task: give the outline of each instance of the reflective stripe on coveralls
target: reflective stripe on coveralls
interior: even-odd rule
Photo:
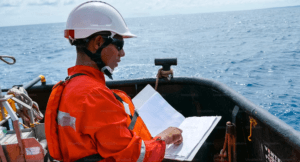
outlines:
[[[132,116],[131,120],[129,120],[127,121],[128,129],[129,129],[135,132],[138,136],[142,137],[143,140],[151,140],[152,138],[152,137],[148,129],[144,123],[142,119],[139,115],[137,111],[135,111],[135,108],[130,97],[123,91],[115,89],[112,90],[115,96],[119,96],[117,97],[116,97],[120,102],[124,102],[128,104],[129,106],[130,111],[131,115],[130,117]],[[122,101],[121,101],[117,98],[121,98]]]
[[[142,139],[142,143],[140,151],[141,149],[140,154],[140,155],[137,161],[138,162],[143,162],[143,161],[145,157],[146,147],[144,142]]]
[[[68,126],[72,127],[76,132],[75,121],[76,123],[76,118],[69,115],[71,114],[63,112],[62,111],[58,111],[58,116],[57,121],[58,119],[58,125],[60,125],[64,127],[64,126]],[[146,150],[144,141],[142,139],[142,144],[141,146],[140,153],[139,157],[138,162],[142,162],[144,159]],[[136,121],[137,116],[134,116],[133,119],[135,119],[134,122],[131,123],[129,127],[132,128],[131,131],[133,128]],[[81,159],[80,159],[75,162],[77,162],[81,161]],[[87,158],[86,156],[85,159]]]
[[[76,132],[76,125],[75,127],[76,118],[69,115],[71,114],[63,112],[62,111],[58,111],[58,115],[57,119],[58,121],[58,125],[61,125],[62,127],[64,126],[68,126],[72,127]]]

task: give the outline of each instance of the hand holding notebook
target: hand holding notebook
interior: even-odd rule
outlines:
[[[215,127],[221,118],[220,116],[188,117],[186,118],[172,107],[166,100],[149,85],[147,85],[137,96],[133,98],[133,102],[139,114],[142,118],[151,134],[154,137],[170,127],[175,127],[181,129],[182,131],[183,142],[179,145],[171,144],[166,146],[165,158],[172,159],[190,161],[192,160],[198,151],[209,135]]]

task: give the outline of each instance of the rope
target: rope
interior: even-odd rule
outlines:
[[[231,122],[227,122],[226,125],[226,130],[225,139],[224,143],[223,148],[220,152],[220,154],[215,157],[215,161],[222,161],[235,162],[236,160],[235,156],[236,152],[236,138],[234,134],[233,133],[233,128]]]
[[[24,124],[20,122],[18,123],[23,126],[25,128],[30,128]]]
[[[167,78],[169,81],[172,77],[173,79],[173,70],[171,69],[168,71],[163,71],[162,68],[158,70],[156,82],[155,86],[155,90],[157,90],[158,84],[159,79],[162,78]]]
[[[32,117],[34,118],[33,121],[39,121],[43,119],[44,117],[42,113],[40,112],[39,107],[37,103],[33,101],[32,100],[28,95],[27,91],[22,87],[18,87],[16,86],[8,90],[7,94],[11,94],[15,96],[18,99],[32,108]],[[29,116],[27,108],[26,108],[21,104],[17,103],[18,106],[17,113],[23,120],[25,124],[25,125],[29,126],[30,125],[30,121],[31,117]]]
[[[257,124],[256,120],[251,117],[250,118],[250,135],[248,136],[248,140],[251,141],[253,140],[251,140],[252,134],[252,128],[256,126]]]
[[[10,65],[14,64],[16,61],[17,60],[13,57],[11,56],[0,56],[0,60],[1,60],[6,63]],[[11,60],[14,62],[9,62],[4,59],[5,58],[13,59]]]

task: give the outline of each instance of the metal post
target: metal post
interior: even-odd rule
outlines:
[[[6,109],[12,120],[15,121],[17,120],[18,122],[18,118],[13,110],[7,101],[2,101],[2,104]]]
[[[20,154],[22,158],[23,159],[18,159],[18,161],[23,162],[25,162],[25,154],[24,156],[25,151],[24,146],[22,141],[22,137],[20,136],[22,136],[19,125],[19,121],[17,120],[18,121],[13,121],[13,126],[16,133],[17,141],[18,139],[18,144],[20,148]]]
[[[7,162],[7,160],[4,153],[2,146],[1,144],[0,146],[0,157],[2,162]],[[3,117],[3,121],[5,121],[4,108],[2,104],[2,101],[0,101],[0,105],[2,114],[1,114]],[[5,97],[2,95],[2,90],[0,85],[0,99],[3,98]]]
[[[2,103],[0,103],[1,113],[3,121],[2,119],[2,121],[6,122],[6,119],[4,111],[4,105],[3,107]],[[0,85],[0,99],[3,98],[5,97],[2,95],[2,90]],[[3,123],[0,124],[1,126]],[[1,101],[0,100],[0,102],[1,102]]]
[[[28,84],[23,86],[24,89],[28,90],[29,89],[34,85],[42,79],[39,77],[38,77],[36,78],[31,81],[30,80],[30,84],[29,82]]]
[[[33,125],[35,121],[34,120],[34,114],[33,109],[31,109],[27,110],[27,111],[30,118],[30,121]]]
[[[2,94],[2,90],[0,85],[0,98],[3,98]]]

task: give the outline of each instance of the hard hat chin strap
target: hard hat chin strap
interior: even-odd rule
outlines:
[[[103,44],[98,49],[94,54],[86,48],[83,48],[83,50],[87,56],[89,56],[91,59],[92,60],[96,63],[99,69],[100,70],[111,79],[113,80],[112,75],[112,69],[111,71],[110,67],[106,66],[104,62],[103,62],[101,58],[101,54],[102,50],[110,44],[113,40],[113,39],[109,37],[110,38],[107,38]]]

